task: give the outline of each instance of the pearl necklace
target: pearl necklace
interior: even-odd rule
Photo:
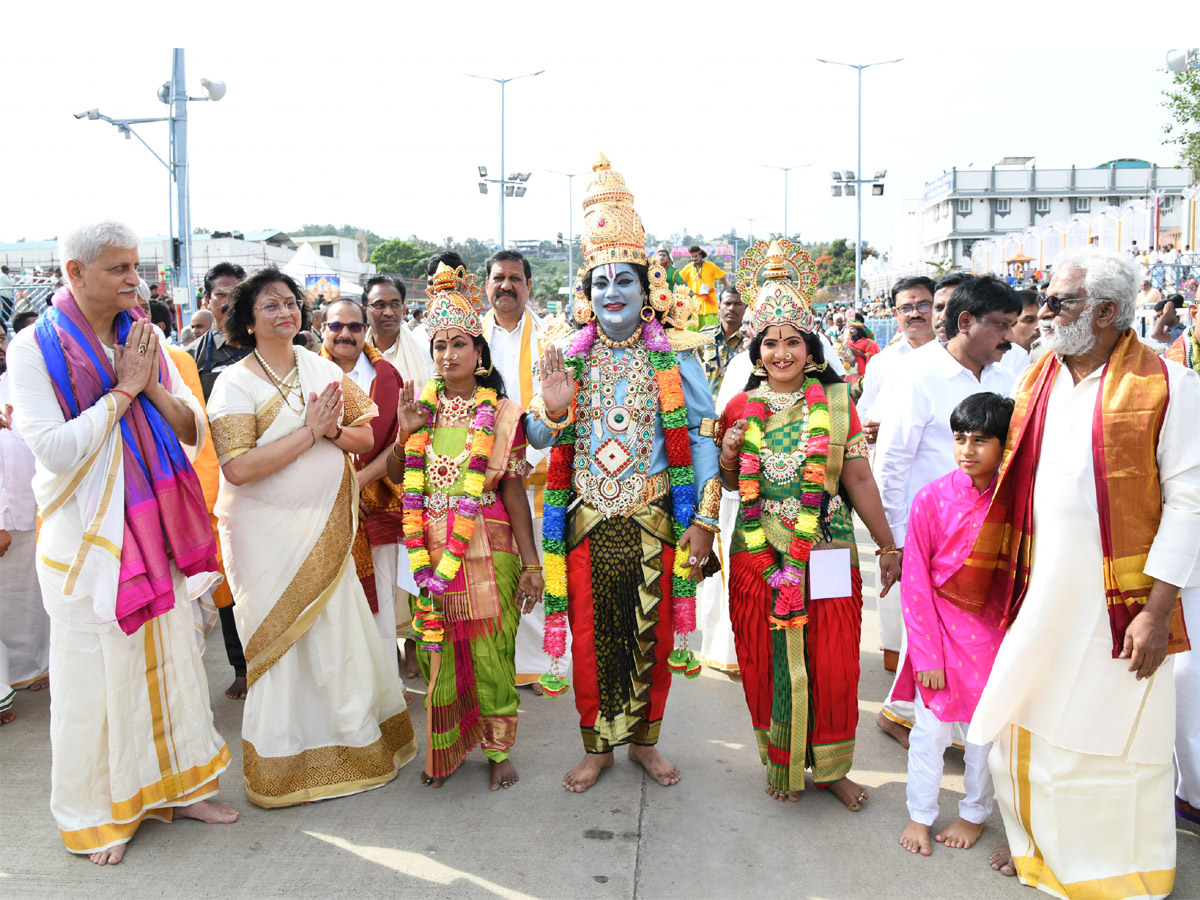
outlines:
[[[303,396],[298,385],[292,384],[290,380],[293,373],[298,373],[298,352],[293,348],[294,366],[286,378],[280,378],[268,364],[256,347],[254,353],[256,359],[281,395],[289,408],[293,408],[291,404],[290,398],[293,393],[299,398],[300,405],[298,411],[302,411],[304,407]]]

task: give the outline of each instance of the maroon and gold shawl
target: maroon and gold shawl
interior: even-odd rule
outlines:
[[[1113,639],[1113,658],[1119,657],[1128,625],[1144,606],[1154,580],[1143,570],[1160,521],[1162,500],[1157,461],[1157,445],[1169,395],[1165,364],[1129,330],[1120,338],[1103,372],[1092,422],[1092,446],[1101,535],[1106,599]],[[1005,456],[987,516],[968,560],[941,588],[938,594],[963,609],[1010,626],[1022,605],[1028,584],[1033,543],[1033,505],[1034,483],[1050,394],[1061,364],[1053,353],[1046,353],[1024,377],[1010,425]],[[1171,614],[1168,653],[1190,649],[1178,596]]]

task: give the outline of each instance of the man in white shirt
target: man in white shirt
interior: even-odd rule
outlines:
[[[876,441],[880,420],[883,414],[883,404],[876,403],[895,378],[900,360],[907,357],[912,351],[934,340],[935,334],[932,322],[933,295],[936,286],[933,280],[925,276],[902,278],[893,285],[891,295],[900,337],[868,361],[863,381],[863,393],[856,404],[868,443],[873,445]]]
[[[541,389],[539,374],[534,370],[545,349],[547,325],[528,308],[531,268],[527,259],[516,250],[499,250],[487,260],[485,289],[491,309],[483,319],[483,336],[489,346],[493,363],[502,375],[508,396],[526,409]],[[545,617],[543,607],[539,604],[533,612],[522,617],[516,639],[516,684],[530,686],[535,693],[543,692],[538,680],[549,669],[551,660],[543,648]],[[549,452],[529,446],[526,451],[527,463],[526,487],[533,514],[535,537],[540,555],[542,536],[542,513]],[[569,647],[563,665],[569,665]]]
[[[911,354],[900,378],[888,394],[890,413],[880,429],[876,447],[874,473],[896,544],[904,546],[909,512],[915,496],[925,485],[955,468],[950,415],[959,402],[978,392],[994,392],[1008,397],[1014,378],[1011,372],[996,365],[1013,344],[1012,328],[1021,313],[1021,302],[1012,288],[996,277],[988,275],[963,281],[951,294],[945,313],[946,346],[934,340]],[[900,597],[887,597],[879,605],[881,640],[884,650],[897,652],[897,671],[903,670],[903,622]],[[878,725],[906,746],[913,719],[911,702],[889,700],[877,718]]]
[[[1021,314],[1013,328],[1013,346],[1000,361],[1000,365],[1013,373],[1015,379],[1019,379],[1031,361],[1031,349],[1038,332],[1038,296],[1035,290],[1018,290],[1017,295],[1023,304]]]
[[[410,333],[405,324],[406,312],[406,288],[401,280],[389,275],[377,275],[369,279],[364,287],[363,302],[370,327],[371,343],[399,373],[406,383],[413,382],[418,397],[432,371],[432,362],[427,342],[424,346]]]
[[[943,586],[947,600],[981,606],[981,613],[1004,623],[1007,631],[970,725],[970,740],[995,741],[989,760],[1009,844],[992,854],[991,866],[1052,894],[1069,897],[1161,898],[1173,891],[1177,827],[1172,808],[1175,701],[1171,662],[1189,646],[1178,593],[1200,586],[1200,444],[1195,439],[1195,415],[1200,406],[1200,377],[1171,361],[1162,361],[1132,333],[1136,271],[1124,255],[1089,251],[1060,262],[1038,317],[1048,353],[1020,383],[1004,470],[969,560]]]
[[[393,672],[400,677],[397,652],[398,621],[406,631],[411,620],[407,594],[416,592],[403,546],[402,518],[403,488],[386,478],[387,460],[398,430],[397,407],[404,378],[381,351],[367,343],[368,314],[360,304],[350,299],[339,299],[327,306],[323,321],[321,356],[331,359],[379,406],[379,416],[372,420],[373,449],[353,459],[359,491],[360,518],[353,548],[354,561]],[[394,283],[390,279],[368,289],[363,296],[391,299],[389,294],[378,290],[380,284],[394,290]]]
[[[6,334],[0,327],[0,696],[0,724],[11,720],[14,689],[26,688],[39,690],[48,684],[50,620],[43,606],[35,562],[37,506],[32,487],[35,464],[33,455],[12,425],[12,404],[8,374],[5,370]]]

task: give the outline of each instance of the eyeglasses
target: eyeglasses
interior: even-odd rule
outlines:
[[[1052,315],[1059,315],[1064,305],[1069,303],[1084,302],[1087,298],[1063,298],[1052,295],[1039,295],[1037,302],[1039,309],[1043,307],[1048,307]]]
[[[929,314],[932,310],[932,301],[921,301],[914,305],[908,304],[896,308],[896,313],[900,315],[910,316],[917,312],[924,314]]]
[[[325,326],[335,334],[340,333],[343,329],[347,329],[351,334],[360,334],[366,327],[364,323],[358,322],[345,323],[337,322],[326,322]]]
[[[404,301],[375,301],[369,304],[370,308],[377,312],[382,312],[386,310],[397,312],[404,310]]]
[[[266,316],[272,318],[277,317],[282,314],[285,310],[289,313],[294,313],[299,311],[299,304],[294,299],[282,304],[273,301],[256,308]]]

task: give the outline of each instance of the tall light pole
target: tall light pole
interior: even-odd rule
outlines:
[[[570,173],[553,170],[549,170],[553,174],[558,174],[568,178],[568,207],[569,211],[568,220],[569,221],[567,238],[568,258],[567,285],[569,291],[575,274],[573,268],[573,180],[579,173]]]
[[[171,109],[166,117],[135,118],[112,118],[94,109],[76,114],[74,118],[105,121],[115,126],[126,138],[135,137],[168,169],[170,183],[174,184],[177,197],[175,208],[178,214],[177,223],[169,225],[173,283],[187,290],[185,308],[190,310],[193,304],[190,199],[187,153],[187,102],[192,101],[219,101],[226,93],[226,83],[202,78],[200,83],[208,96],[190,98],[186,92],[184,50],[176,47],[173,51],[172,78],[159,89],[157,98]],[[169,161],[163,159],[131,126],[157,122],[170,122],[169,147]],[[169,194],[169,221],[173,218]]]
[[[756,215],[754,216],[738,216],[738,220],[748,221],[749,225],[748,242],[752,243],[754,239],[754,233],[753,226],[755,219],[763,217],[760,215]]]
[[[806,163],[787,167],[769,164],[759,164],[763,167],[771,168],[779,170],[784,173],[784,204],[783,227],[783,237],[790,238],[790,233],[788,227],[788,173],[794,169],[808,167],[812,163]]]
[[[505,144],[505,87],[507,83],[523,78],[532,77],[542,74],[545,70],[538,71],[508,78],[497,78],[488,76],[476,75],[468,73],[469,77],[492,81],[500,85],[501,109],[500,150],[500,182],[501,188],[499,192],[500,198],[500,248],[504,249],[506,245],[505,234],[505,197],[506,193]]]
[[[898,63],[902,58],[866,64],[854,64],[817,58],[818,62],[849,67],[857,70],[857,165],[856,172],[862,173],[862,73],[864,69],[875,66]],[[857,212],[855,280],[855,309],[859,308],[861,303],[861,253],[862,197],[861,191],[856,191]]]

